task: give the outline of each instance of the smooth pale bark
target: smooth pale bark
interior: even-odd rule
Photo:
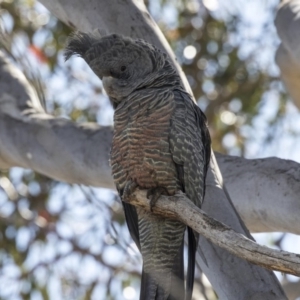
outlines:
[[[281,44],[278,48],[276,55],[276,60],[281,72],[281,77],[292,99],[297,107],[300,108],[300,34],[300,0],[284,0],[279,6],[275,21],[275,25],[279,36],[281,40]]]
[[[84,31],[94,31],[97,27],[108,33],[116,32],[135,37],[141,37],[151,42],[161,48],[168,47],[159,30],[147,13],[141,2],[125,0],[125,1],[112,0],[108,2],[103,0],[81,1],[68,0],[58,1],[41,1],[55,14],[59,16],[69,24],[73,24],[77,28]],[[276,278],[273,273],[249,263],[234,256],[201,238],[200,246],[205,258],[203,262],[203,254],[199,259],[200,265],[213,285],[220,299],[286,299],[284,294]],[[237,231],[248,235],[247,231],[226,194],[222,188],[222,179],[219,173],[217,164],[214,160],[211,165],[211,169],[209,173],[207,196],[204,202],[203,209],[209,214],[229,225]],[[44,131],[40,143],[44,143],[48,141]],[[27,154],[28,160],[32,161],[32,153]],[[84,157],[88,157],[89,153],[87,148]],[[74,140],[78,137],[74,136]]]
[[[245,223],[251,232],[288,232],[300,235],[300,165],[294,161],[290,160],[285,160],[274,157],[259,159],[248,159],[218,154],[217,153],[216,157],[223,176],[226,187],[237,210]]]
[[[298,299],[300,295],[300,280],[299,280],[295,282],[285,282],[283,285],[283,287],[288,297],[288,299],[293,300]]]

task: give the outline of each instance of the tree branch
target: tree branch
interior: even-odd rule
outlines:
[[[300,78],[300,37],[299,33],[300,21],[300,0],[285,0],[279,5],[275,21],[275,25],[279,36],[282,42],[277,50],[276,57],[276,61],[281,71],[281,77],[292,99],[297,107],[300,108],[300,88],[299,84]]]
[[[215,154],[224,178],[224,183],[237,210],[251,232],[288,232],[296,234],[300,234],[300,171],[300,164],[294,161],[281,159],[275,157],[271,157],[262,159],[247,159],[240,157],[236,157],[219,154]]]
[[[77,124],[63,118],[57,118],[45,113],[39,102],[35,92],[22,73],[0,54],[0,168],[5,169],[16,166],[32,169],[52,178],[70,183],[78,183],[95,186],[114,188],[109,164],[110,148],[112,137],[112,127],[103,128],[96,124],[89,123],[85,124]]]
[[[298,299],[300,295],[300,280],[299,280],[295,282],[291,282],[287,281],[283,284],[283,287],[287,295],[290,300]]]
[[[179,192],[178,194],[169,197],[165,196],[161,196],[153,208],[153,213],[164,217],[178,220],[184,223],[202,235],[211,242],[220,247],[227,250],[234,255],[253,263],[269,269],[300,276],[300,255],[280,250],[275,250],[258,244],[243,235],[236,232],[226,225],[210,217],[202,210],[194,205],[191,200],[187,198],[185,194]],[[150,213],[150,201],[146,195],[146,191],[137,189],[128,201],[131,204],[142,208]]]

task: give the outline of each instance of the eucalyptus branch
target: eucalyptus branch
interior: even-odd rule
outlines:
[[[300,276],[300,255],[280,250],[271,249],[267,247],[258,244],[241,234],[236,232],[226,225],[210,217],[206,213],[196,206],[188,199],[184,193],[180,192],[175,195],[169,197],[165,196],[161,196],[153,208],[153,213],[161,216],[178,220],[184,223],[203,236],[214,244],[226,250],[232,254],[248,261],[252,263],[268,269],[290,274]],[[150,212],[150,200],[146,198],[146,190],[136,190],[129,200],[130,204],[140,207]]]

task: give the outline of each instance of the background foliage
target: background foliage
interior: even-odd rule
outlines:
[[[134,244],[130,240],[119,201],[111,191],[80,186],[74,186],[52,180],[30,170],[14,168],[6,172],[0,170],[0,299],[136,299],[138,294],[141,259]],[[224,1],[222,5],[216,1],[176,0],[148,0],[147,4],[151,13],[162,29],[183,67],[199,105],[206,113],[215,150],[225,153],[250,156],[266,155],[265,149],[278,156],[282,153],[274,152],[272,145],[276,144],[284,128],[291,136],[299,134],[289,121],[298,113],[288,100],[278,77],[278,71],[274,63],[274,52],[278,43],[272,20],[278,1],[253,1],[259,12],[255,21],[236,2]],[[72,30],[52,16],[42,5],[33,0],[0,0],[1,8],[0,12],[2,29],[10,36],[0,42],[9,56],[24,72],[35,85],[48,112],[56,116],[66,117],[78,122],[92,121],[104,125],[112,125],[113,110],[103,91],[101,83],[80,59],[73,59],[65,64],[63,58],[63,50],[66,38]],[[199,280],[198,291],[205,291],[203,299],[215,299],[216,295]]]

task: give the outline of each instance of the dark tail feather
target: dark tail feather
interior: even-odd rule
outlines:
[[[157,289],[158,287],[155,281],[148,273],[144,272],[144,267],[142,271],[141,283],[140,300],[154,300],[159,299],[156,297],[157,293]]]
[[[141,251],[141,248],[139,238],[138,222],[138,218],[135,206],[132,205],[123,201],[122,202],[122,203],[125,215],[126,221],[130,234],[132,238],[136,244],[139,250]]]
[[[193,287],[194,283],[195,265],[195,259],[197,247],[197,242],[196,238],[192,229],[188,227],[188,261],[187,276],[186,287],[187,291],[185,300],[191,300],[192,298]]]
[[[168,298],[165,298],[165,292],[162,286],[159,285],[156,280],[154,280],[152,276],[146,272],[142,271],[141,285],[140,300],[185,300],[184,275],[184,266],[183,253],[184,249],[183,242],[174,261],[171,278],[171,286],[170,291],[166,292],[169,294]]]

